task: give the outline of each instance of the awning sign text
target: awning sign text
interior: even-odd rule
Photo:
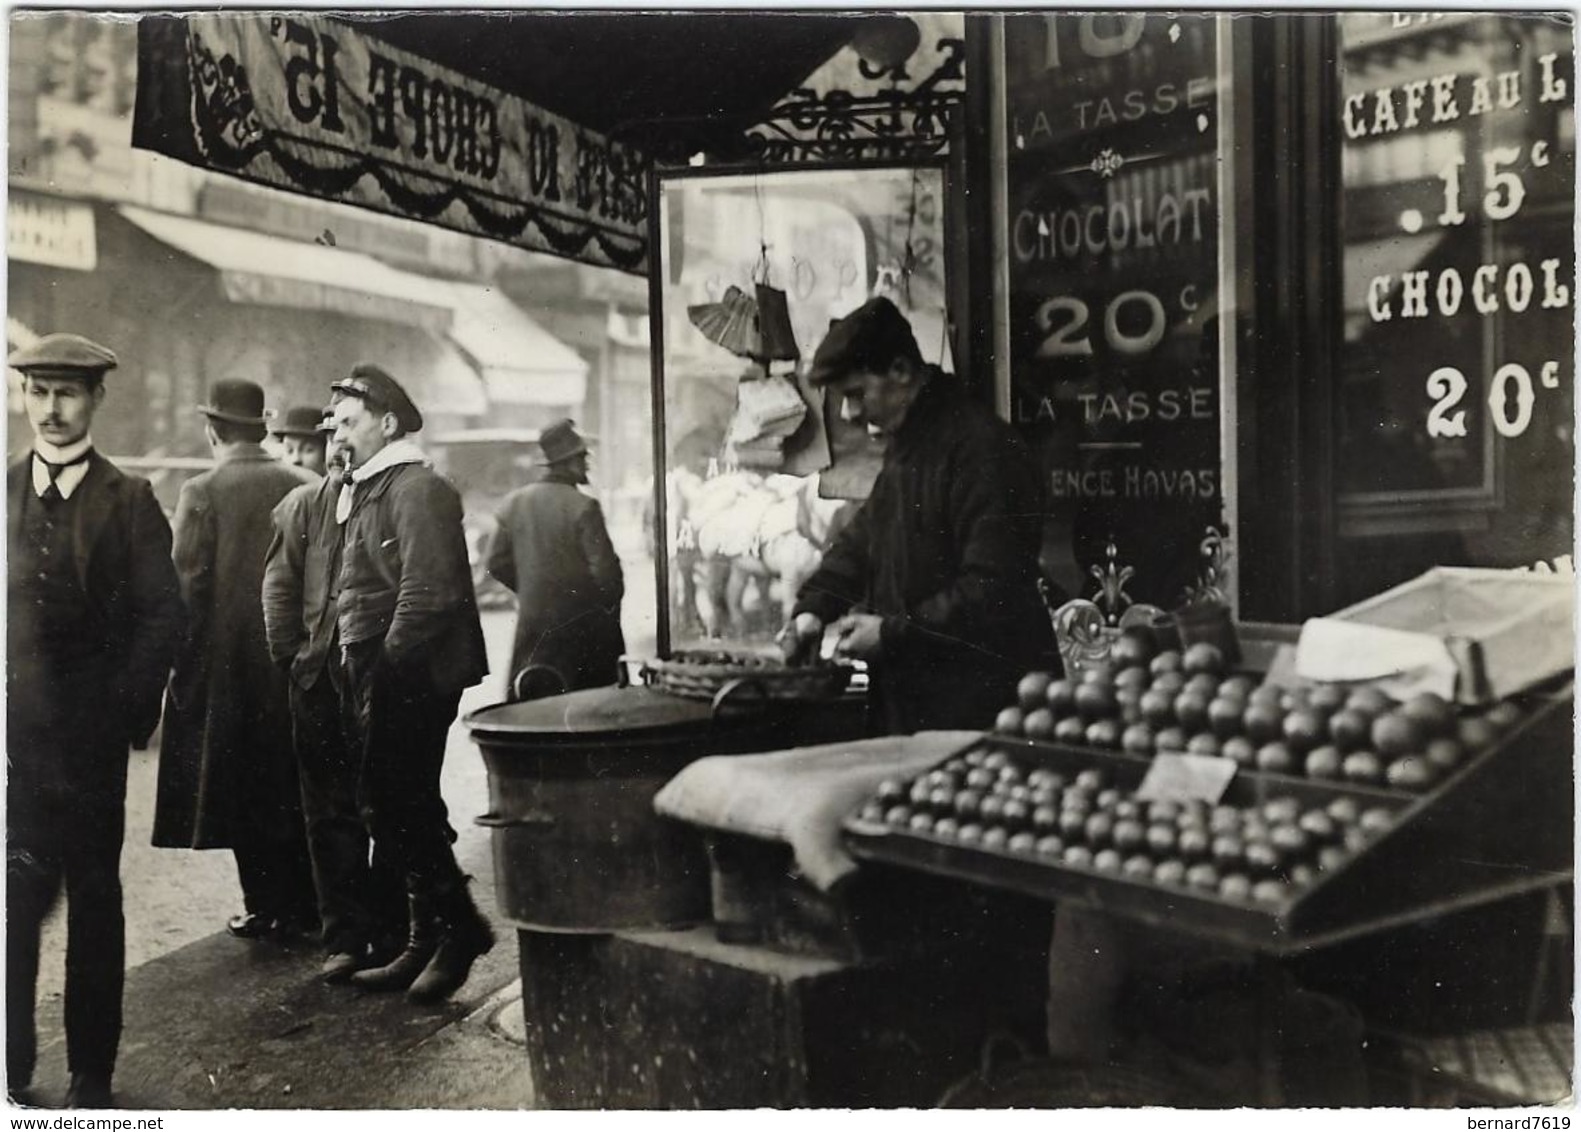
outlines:
[[[528,102],[379,41],[353,25],[317,14],[241,14],[146,18],[140,31],[140,83],[133,144],[284,189],[426,221],[580,261],[640,273],[647,269],[646,163],[641,154]]]

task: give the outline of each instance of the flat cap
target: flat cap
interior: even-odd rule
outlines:
[[[394,414],[404,433],[418,432],[423,426],[422,415],[399,382],[381,367],[368,363],[362,363],[354,367],[349,377],[333,383],[332,389],[346,395],[360,398],[374,408]]]
[[[118,360],[113,351],[83,336],[71,333],[52,333],[42,337],[31,345],[14,351],[8,358],[7,365],[29,375],[90,378],[99,376],[118,365]]]
[[[846,316],[832,322],[828,332],[815,351],[808,379],[813,386],[825,385],[857,369],[885,372],[897,357],[904,357],[915,364],[921,364],[921,355],[909,322],[889,298],[879,297],[869,300]]]

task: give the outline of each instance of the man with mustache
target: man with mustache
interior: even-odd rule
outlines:
[[[105,1108],[112,1104],[111,1082],[122,1026],[126,939],[118,864],[124,837],[128,746],[145,747],[159,720],[160,699],[185,618],[171,554],[172,533],[147,480],[124,474],[95,450],[89,429],[105,398],[104,375],[118,364],[113,351],[75,334],[51,334],[9,356],[8,365],[22,372],[24,404],[34,438],[32,450],[8,469],[7,762],[7,1085],[12,1099],[28,1104],[37,1050],[34,1011],[42,924],[65,883],[68,901],[65,1024],[70,1082],[67,1107]]]
[[[458,989],[494,942],[492,930],[475,905],[454,856],[440,782],[448,728],[455,718],[462,690],[482,680],[488,669],[456,489],[433,471],[411,435],[422,428],[423,416],[395,378],[377,366],[362,364],[333,386],[334,441],[344,453],[348,470],[335,506],[343,541],[337,600],[341,676],[348,737],[360,762],[358,793],[374,844],[391,850],[405,878],[410,907],[407,947],[388,964],[352,973],[352,985],[371,991],[405,990],[412,1001],[439,1001]]]
[[[375,960],[386,961],[402,948],[406,937],[406,898],[382,847],[370,862],[370,841],[356,798],[361,755],[344,740],[334,593],[341,561],[341,531],[334,514],[344,472],[343,454],[329,441],[334,425],[326,410],[292,409],[281,433],[288,439],[306,428],[308,413],[313,414],[323,478],[295,489],[272,512],[273,537],[266,556],[262,593],[264,622],[272,659],[288,673],[293,739],[301,782],[304,815],[326,956],[319,973],[325,982],[342,983]],[[315,446],[304,436],[296,451],[311,454]]]

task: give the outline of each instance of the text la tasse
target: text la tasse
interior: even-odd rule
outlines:
[[[1074,400],[1079,404],[1082,424],[1087,427],[1109,424],[1137,424],[1150,421],[1168,422],[1211,421],[1216,419],[1215,392],[1209,385],[1152,391],[1134,390],[1124,393],[1081,392],[1074,395]],[[1060,420],[1060,412],[1053,397],[1019,398],[1014,407],[1014,420],[1020,424],[1032,424],[1045,421],[1052,422]]]

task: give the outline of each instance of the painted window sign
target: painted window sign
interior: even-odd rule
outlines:
[[[1340,386],[1340,487],[1350,508],[1416,505],[1463,513],[1457,525],[1475,532],[1523,514],[1528,527],[1541,515],[1568,513],[1573,447],[1575,83],[1572,25],[1567,18],[1470,14],[1358,13],[1340,16],[1340,96],[1344,325]],[[1495,565],[1504,555],[1491,545],[1469,548],[1469,556]],[[1541,553],[1547,546],[1509,547],[1510,556]],[[1480,508],[1489,517],[1470,523],[1464,515]]]
[[[1510,442],[1526,436],[1537,417],[1568,416],[1573,340],[1552,330],[1572,322],[1573,240],[1568,237],[1575,180],[1575,110],[1573,53],[1566,25],[1524,17],[1461,19],[1448,25],[1406,13],[1341,16],[1345,42],[1344,93],[1339,107],[1344,153],[1347,345],[1353,345],[1349,400],[1380,398],[1384,417],[1410,412],[1416,421],[1395,421],[1423,453],[1436,450],[1452,481],[1478,482],[1486,432]],[[1382,381],[1416,389],[1383,394]],[[1436,441],[1462,441],[1456,454]],[[1392,362],[1412,358],[1408,374]],[[1558,239],[1540,239],[1549,228]]]
[[[1199,579],[1201,542],[1221,513],[1217,344],[1219,198],[1216,167],[1218,75],[1214,16],[1110,14],[1006,16],[1012,419],[1041,456],[1052,513],[1044,559],[1053,577],[1076,577],[1082,596],[1092,596],[1113,556],[1133,567],[1124,598],[1175,607]]]

